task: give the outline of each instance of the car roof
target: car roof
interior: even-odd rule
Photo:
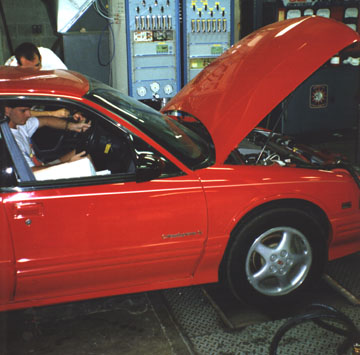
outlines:
[[[12,67],[8,66],[0,66],[0,95],[37,95],[55,95],[81,97],[87,93],[89,89],[89,81],[82,75],[73,71],[63,70],[37,70],[33,68]]]

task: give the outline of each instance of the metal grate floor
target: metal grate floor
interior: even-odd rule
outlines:
[[[359,275],[358,270],[360,270],[360,253],[356,253],[340,259],[335,260],[329,263],[326,272],[329,277],[350,296],[349,300],[355,304],[360,305],[360,279]]]
[[[243,326],[242,328],[231,329],[219,310],[212,305],[202,287],[190,287],[186,288],[166,290],[162,293],[175,320],[183,333],[190,343],[195,354],[204,355],[244,355],[248,354],[255,355],[268,354],[271,341],[277,330],[292,315],[288,315],[284,318],[272,320],[268,318],[257,316],[257,323]],[[320,327],[312,322],[308,322],[296,326],[286,333],[279,345],[277,354],[291,355],[318,354],[337,355],[337,347],[344,339],[343,337]],[[360,270],[360,254],[331,262],[327,272],[333,279],[342,281],[344,287],[348,287],[348,291],[354,292],[356,297],[360,295],[360,281],[358,274],[353,270]],[[360,308],[344,298],[339,302],[339,294],[334,288],[333,292],[336,300],[336,308],[348,316],[356,325],[360,327]],[[245,316],[251,319],[251,310],[244,310],[250,312]]]

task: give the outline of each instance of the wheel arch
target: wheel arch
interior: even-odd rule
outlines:
[[[236,224],[232,230],[222,259],[219,268],[219,280],[224,279],[224,269],[228,255],[237,233],[242,228],[256,216],[271,210],[278,209],[292,209],[306,214],[311,217],[315,216],[315,221],[317,221],[324,232],[324,236],[326,237],[326,242],[329,244],[331,237],[331,227],[330,222],[325,212],[317,205],[309,201],[298,199],[282,199],[280,200],[274,200],[255,207],[244,215]]]

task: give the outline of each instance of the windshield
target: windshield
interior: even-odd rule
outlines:
[[[116,90],[100,82],[90,79],[92,85],[92,89],[85,97],[99,104],[100,104],[129,122],[145,133],[155,141],[160,144],[190,169],[194,170],[208,166],[212,164],[214,160],[214,152],[211,144],[195,132],[180,122],[163,114],[136,100],[123,94]]]

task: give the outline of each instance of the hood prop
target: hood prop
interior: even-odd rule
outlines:
[[[260,160],[267,146],[274,134],[279,122],[283,120],[286,112],[290,97],[294,94],[290,94],[287,98],[282,101],[281,106],[281,113],[277,119],[270,133],[267,138],[267,139],[260,152],[257,158],[256,163],[257,165]],[[270,112],[268,116],[272,115],[271,114]]]

